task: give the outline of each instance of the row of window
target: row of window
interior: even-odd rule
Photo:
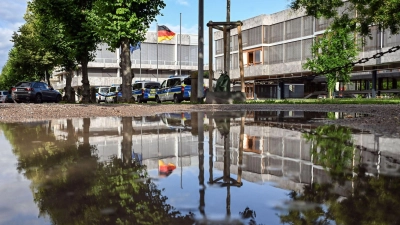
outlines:
[[[300,61],[305,60],[312,57],[311,46],[313,41],[312,38],[307,39],[268,47],[261,47],[249,50],[244,52],[243,59],[244,66],[249,66],[261,64],[267,65],[287,62]],[[234,69],[239,67],[239,60],[238,53],[230,54],[230,68]],[[220,57],[216,57],[215,64],[216,70],[221,70],[223,67],[223,56],[218,56]]]
[[[328,27],[332,20],[328,20],[323,18],[318,19],[308,16],[306,16],[272,25],[255,27],[247,30],[242,31],[242,43],[244,48],[246,47],[258,45],[275,43],[287,40],[292,40],[298,38],[310,36],[314,34],[314,32],[321,31]],[[363,37],[364,45],[364,51],[375,50],[382,47],[391,47],[400,45],[400,34],[395,35],[391,34],[389,30],[379,31],[377,26],[373,26],[371,29],[371,37]],[[234,35],[230,37],[230,51],[238,51],[238,35]],[[215,40],[215,54],[223,54],[223,39]],[[315,20],[315,31],[313,31],[313,26]]]
[[[178,46],[173,45],[169,44],[162,44],[150,43],[141,43],[141,49],[134,50],[131,54],[131,60],[142,60],[142,62],[147,62],[159,60],[160,61],[170,62],[173,66],[175,63],[175,54],[178,61],[186,62],[189,64],[198,62],[198,45],[186,45]],[[100,46],[96,53],[96,59],[107,59],[112,63],[117,57],[116,53],[108,50],[108,46],[104,44]],[[175,47],[177,47],[177,51],[175,52]]]
[[[323,30],[327,28],[330,22],[331,21],[322,18],[318,19],[314,19],[313,17],[307,16],[283,22],[272,25],[267,25],[255,27],[247,30],[242,31],[242,41],[243,47],[245,47],[257,45],[274,43],[308,36],[313,35],[313,24],[315,20],[316,26],[315,31]],[[230,51],[238,51],[238,35],[234,35],[230,37]],[[215,54],[223,54],[223,39],[215,40]]]

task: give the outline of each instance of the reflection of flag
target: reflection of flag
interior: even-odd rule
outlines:
[[[167,27],[163,25],[159,26],[158,27],[158,42],[160,42],[164,40],[171,40],[175,35],[175,33],[173,32]]]
[[[133,52],[133,51],[141,48],[141,42],[138,42],[137,44],[133,46],[131,44],[130,47],[130,51]]]
[[[161,160],[159,160],[159,176],[165,177],[170,175],[172,172],[172,171],[176,169],[176,168],[175,164],[171,163],[166,164]]]

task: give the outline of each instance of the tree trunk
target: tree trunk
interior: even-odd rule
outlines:
[[[121,41],[121,56],[120,54],[121,61],[120,65],[122,73],[122,86],[121,84],[122,97],[121,102],[132,102],[132,80],[134,76],[133,76],[131,68],[130,50],[130,46],[129,39],[124,37]]]
[[[47,80],[48,86],[51,86],[50,79],[50,73],[49,75],[47,68],[45,71],[45,79]]]
[[[75,101],[75,97],[76,96],[72,95],[72,85],[71,87],[73,71],[71,68],[67,73],[66,76],[66,84],[64,92],[65,92],[64,101],[68,102],[69,103],[74,103]]]
[[[123,117],[122,120],[122,126],[123,124],[122,130],[122,134],[123,136],[121,144],[121,150],[123,158],[123,161],[125,165],[129,165],[132,161],[132,133],[133,129],[132,124],[132,117]]]
[[[88,67],[87,69],[88,63],[88,59],[85,55],[85,57],[83,57],[80,63],[81,63],[82,69],[82,88],[83,86],[82,93],[82,103],[90,103],[90,85],[88,77]]]

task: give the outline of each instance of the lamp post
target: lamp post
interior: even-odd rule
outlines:
[[[198,78],[197,87],[197,98],[198,103],[202,103],[204,95],[204,87],[203,89],[204,81],[204,49],[204,33],[203,29],[204,23],[204,0],[199,0],[199,10],[198,31],[198,75],[197,80]]]

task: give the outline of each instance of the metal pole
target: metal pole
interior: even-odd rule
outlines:
[[[182,56],[181,58],[182,54],[182,44],[181,46],[182,38],[181,26],[182,16],[181,18],[182,13],[180,13],[180,38],[179,51],[180,55],[179,56],[179,60],[180,70],[179,74],[180,76],[182,75],[181,70],[181,64],[182,66],[181,60]]]
[[[198,34],[198,78],[197,99],[198,103],[202,103],[204,95],[204,79],[204,49],[203,51],[204,45],[204,33],[203,29],[204,23],[204,0],[199,0],[199,18],[198,25],[199,29]]]
[[[157,63],[157,82],[158,80],[158,23],[156,24],[157,30],[156,34],[157,44],[157,61],[156,59]]]
[[[213,71],[213,49],[212,51],[213,45],[213,33],[212,35],[213,30],[212,26],[209,26],[209,91],[213,91],[213,76],[214,78]]]
[[[225,37],[226,39],[224,43],[226,46],[226,53],[225,51],[226,56],[225,61],[226,59],[226,64],[225,71],[228,72],[228,76],[230,73],[229,74],[230,66],[230,29],[226,29],[225,32],[226,33]],[[227,0],[227,11],[226,22],[229,23],[230,23],[230,0]]]
[[[237,28],[238,32],[238,36],[239,54],[239,60],[240,74],[241,88],[241,92],[245,92],[244,74],[243,56],[243,52],[242,37],[241,25],[240,24]]]

